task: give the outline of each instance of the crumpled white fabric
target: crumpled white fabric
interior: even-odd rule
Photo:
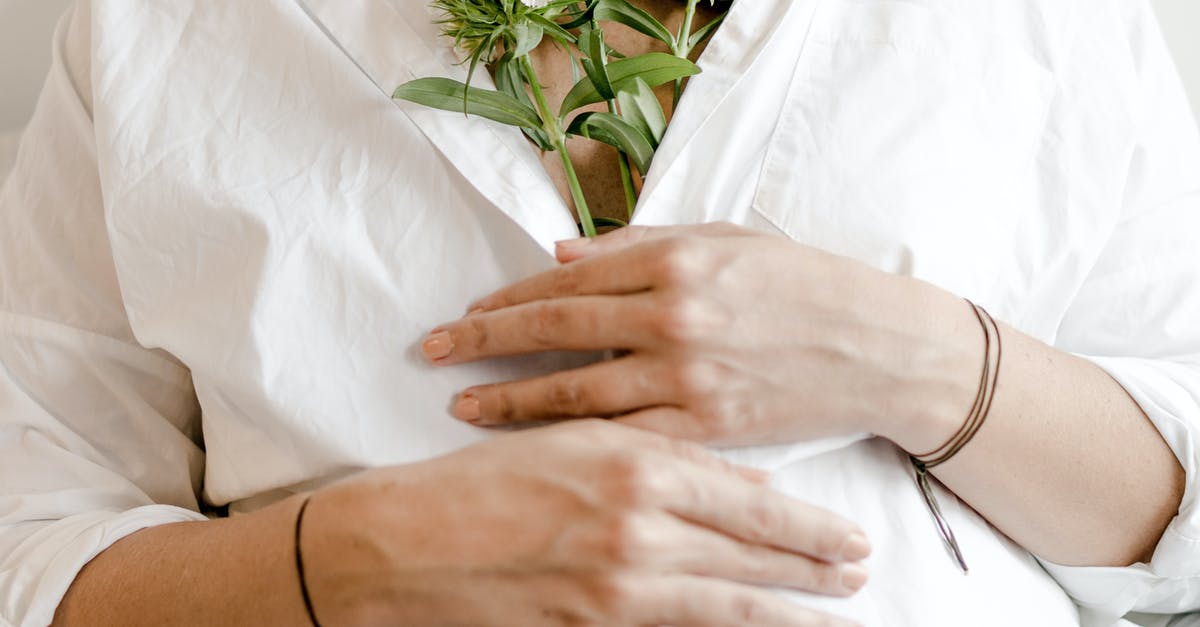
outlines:
[[[0,132],[0,185],[5,181],[16,159],[16,154],[21,133],[21,128],[6,132]]]
[[[114,541],[145,526],[202,519],[201,502],[246,511],[361,468],[424,459],[489,436],[445,416],[452,394],[471,384],[547,371],[590,357],[557,355],[435,371],[420,359],[415,345],[432,326],[460,314],[470,300],[552,264],[548,249],[575,229],[531,146],[514,129],[390,101],[390,89],[413,77],[463,74],[420,1],[82,0],[56,35],[56,61],[13,174],[0,197],[0,623],[44,625],[80,567]],[[1128,611],[1175,612],[1200,608],[1197,493],[1200,320],[1200,140],[1148,6],[1140,1],[994,2],[760,0],[737,3],[708,50],[653,166],[635,222],[657,224],[727,220],[778,233],[967,295],[1024,332],[1096,361],[1128,388],[1163,434],[1188,474],[1186,499],[1150,564],[1121,569],[1070,568],[1039,563],[943,490],[940,496],[973,570],[963,578],[945,555],[901,454],[885,441],[856,439],[724,452],[735,461],[773,469],[779,488],[858,520],[875,543],[872,583],[852,600],[803,599],[870,625],[1111,624]]]

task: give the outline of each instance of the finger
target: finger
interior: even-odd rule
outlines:
[[[607,254],[593,255],[575,262],[562,265],[504,288],[474,303],[469,310],[474,313],[493,310],[538,300],[584,295],[617,295],[634,293],[668,285],[678,285],[701,280],[711,276],[708,251],[702,238],[677,236],[666,238],[649,238],[645,241]]]
[[[580,238],[556,242],[556,258],[563,263],[569,263],[587,257],[614,252],[647,241],[687,235],[698,235],[719,236],[745,234],[745,229],[728,222],[717,222],[695,225],[676,225],[656,227],[644,226],[630,226],[612,231],[594,238]]]
[[[472,387],[464,391],[455,403],[452,413],[457,418],[479,426],[500,426],[526,422],[613,415],[667,402],[667,390],[660,384],[664,367],[660,360],[636,353],[630,356],[526,380]]]
[[[673,406],[657,406],[619,416],[613,419],[614,422],[635,428],[654,432],[668,437],[702,443],[714,443],[715,438],[708,421],[692,412]]]
[[[746,480],[757,485],[767,485],[770,481],[770,474],[758,469],[735,465],[717,456],[708,448],[692,441],[666,437],[660,434],[629,428],[621,428],[616,431],[625,434],[630,449],[647,448],[666,455],[672,466],[683,464],[701,468],[733,478]],[[604,421],[605,425],[612,425],[617,421]]]
[[[725,420],[680,407],[686,399],[703,406],[705,399],[695,394],[695,388],[662,395],[664,399],[657,404],[637,411],[628,411],[614,418],[614,422],[639,429],[655,432],[669,437],[697,442],[712,446],[748,446],[769,442],[770,436],[746,432],[743,420]],[[669,376],[663,379],[670,380]]]
[[[855,623],[795,604],[767,590],[721,580],[694,576],[659,576],[628,584],[633,617],[636,623],[647,625],[676,625],[680,627],[726,627],[748,625],[759,627],[795,627],[820,626],[851,627]]]
[[[659,434],[640,430],[618,424],[613,421],[592,418],[549,426],[548,430],[572,431],[586,439],[590,446],[603,445],[634,454],[625,461],[638,461],[649,462],[650,469],[644,475],[658,475],[662,464],[653,464],[655,459],[665,457],[668,466],[677,466],[681,464],[699,467],[756,485],[768,485],[771,478],[771,474],[758,469],[735,465],[713,454],[709,449],[694,442],[665,437]],[[631,474],[638,475],[637,468],[630,468]]]
[[[421,349],[425,357],[437,365],[447,366],[497,357],[552,351],[589,351],[613,349],[631,350],[649,347],[662,342],[668,324],[677,323],[677,317],[662,313],[663,306],[646,294],[626,297],[600,296],[573,297],[525,303],[499,310],[473,314],[438,327],[423,340]]]
[[[667,510],[689,521],[704,525],[750,544],[779,549],[811,557],[826,562],[850,562],[862,560],[870,554],[870,546],[864,534],[851,522],[832,512],[807,504],[765,487],[749,485],[744,481],[705,469],[689,472],[682,470],[675,478],[680,484],[664,492]]]
[[[866,582],[868,574],[864,565],[857,563],[832,563],[779,549],[741,542],[728,536],[662,512],[654,512],[623,519],[605,539],[606,548],[614,552],[618,566],[636,566],[666,572],[678,572],[755,585],[794,589],[828,596],[845,597],[856,593]]]

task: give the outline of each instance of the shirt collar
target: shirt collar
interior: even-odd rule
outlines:
[[[472,186],[550,253],[555,241],[578,235],[566,206],[540,162],[535,149],[518,130],[475,118],[397,102],[397,112],[410,118]],[[432,12],[423,1],[391,0],[384,2],[345,2],[341,0],[302,0],[309,15],[387,99],[398,85],[418,77],[443,76],[465,81],[466,71],[452,49],[441,40]],[[820,0],[757,0],[736,2],[699,62],[704,72],[693,79],[657,153],[641,196],[635,222],[647,212],[678,211],[669,201],[657,199],[658,182],[673,173],[697,133],[754,64],[791,11],[806,12],[808,22]],[[490,76],[478,71],[472,81],[479,86],[493,88]]]

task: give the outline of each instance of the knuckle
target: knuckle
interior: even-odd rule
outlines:
[[[758,544],[776,544],[775,540],[779,539],[786,525],[785,518],[780,509],[774,503],[764,500],[756,500],[747,505],[744,511],[746,526],[747,539]]]
[[[552,295],[557,296],[565,296],[577,294],[581,285],[581,278],[577,265],[569,264],[558,266],[553,275],[550,290]]]
[[[822,563],[813,563],[808,570],[807,584],[810,591],[842,596],[842,586],[840,580],[840,567],[833,565]]]
[[[712,437],[722,441],[729,440],[735,440],[753,435],[757,423],[752,410],[746,403],[734,398],[723,397],[710,401],[710,430]]]
[[[702,340],[717,330],[715,320],[716,316],[712,315],[705,303],[694,297],[681,294],[675,294],[665,298],[657,314],[655,330],[659,337],[672,343],[691,343]]]
[[[587,588],[587,595],[591,598],[593,607],[597,608],[599,614],[610,618],[623,616],[629,613],[634,601],[636,589],[626,577],[616,574],[596,577],[589,581]]]
[[[539,346],[551,346],[555,344],[563,326],[569,321],[566,311],[561,307],[552,303],[542,303],[535,307],[527,331],[528,337]]]
[[[691,441],[676,439],[670,439],[667,444],[668,450],[673,457],[692,462],[703,466],[725,468],[729,465],[714,455],[705,447]]]
[[[763,555],[761,551],[747,551],[740,560],[739,569],[744,579],[751,582],[765,582],[770,580],[773,573],[769,560]]]
[[[568,378],[560,378],[553,381],[548,388],[546,403],[552,411],[566,415],[576,415],[586,412],[589,405],[589,393],[585,387]]]
[[[469,332],[470,341],[470,345],[474,351],[479,352],[486,350],[489,346],[489,336],[488,327],[485,320],[481,318],[466,318],[467,328]]]
[[[636,455],[625,454],[616,457],[612,463],[612,468],[608,474],[611,485],[613,502],[629,508],[639,508],[653,506],[663,501],[666,488],[663,474],[657,464],[652,463],[645,455]]]
[[[719,368],[710,362],[697,360],[686,360],[676,365],[672,378],[678,393],[682,398],[695,400],[694,399],[709,396],[716,390],[721,382]]]
[[[665,240],[661,243],[661,250],[653,270],[661,284],[670,285],[685,285],[690,284],[701,277],[703,273],[702,263],[704,259],[704,253],[702,245],[694,238],[684,237],[678,237]]]
[[[840,554],[848,532],[844,532],[841,525],[828,518],[827,513],[815,526],[811,536],[812,548],[816,558],[838,558]]]
[[[763,623],[767,618],[765,607],[755,595],[747,592],[739,592],[732,595],[729,600],[731,617],[737,620],[739,625],[750,625]]]
[[[626,566],[632,566],[646,560],[646,556],[652,549],[652,533],[648,522],[642,515],[627,513],[613,517],[605,527],[601,544],[602,554],[610,563]]]
[[[501,423],[511,423],[517,419],[518,410],[513,398],[506,388],[499,386],[481,389],[478,394],[480,401],[488,406],[488,413],[492,419]]]

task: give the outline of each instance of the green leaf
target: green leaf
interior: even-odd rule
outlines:
[[[495,83],[499,91],[513,97],[531,109],[536,110],[532,101],[526,90],[520,67],[515,61],[511,53],[507,53],[495,63]],[[543,151],[553,151],[554,149],[548,133],[542,128],[522,127],[523,132]]]
[[[626,0],[599,0],[594,10],[595,19],[620,23],[646,35],[660,40],[670,46],[674,44],[674,38],[667,28],[651,15],[645,11],[632,5]]]
[[[462,83],[451,79],[437,77],[416,79],[401,86],[393,93],[393,98],[404,100],[434,108],[449,111],[462,111],[465,102],[468,113],[508,125],[530,128],[542,128],[542,122],[536,111],[510,95],[480,88],[468,87]]]
[[[623,228],[628,226],[627,222],[621,219],[601,216],[598,216],[593,219],[594,224],[598,227],[608,227]]]
[[[665,134],[667,127],[667,122],[665,114],[657,98],[650,87],[640,78],[635,78],[630,86],[617,93],[617,98],[620,109],[621,117],[637,128],[650,139],[653,147],[657,149]]]
[[[690,37],[688,41],[688,45],[689,51],[693,49],[710,36],[725,19],[727,13],[722,13],[721,15],[706,24],[694,32]]]
[[[514,57],[524,56],[537,47],[543,39],[545,32],[542,26],[527,22],[519,24],[514,27],[515,40],[516,40],[515,48],[512,52]]]
[[[581,28],[578,42],[580,49],[588,58],[580,60],[585,72],[602,99],[607,101],[613,99],[615,95],[607,69],[607,54],[604,43],[603,31],[593,28],[589,24]]]
[[[604,112],[586,112],[576,117],[567,129],[568,133],[596,140],[610,145],[627,154],[642,175],[647,173],[653,159],[654,151],[649,139],[636,128],[616,115]]]
[[[692,62],[669,54],[654,52],[630,58],[617,60],[607,65],[607,70],[613,89],[618,92],[628,88],[634,79],[639,78],[652,88],[671,81],[699,73],[700,69]],[[565,116],[578,108],[605,100],[589,79],[578,81],[564,99],[560,111],[560,116]]]
[[[578,28],[592,20],[594,9],[600,0],[589,0],[583,10],[576,14],[571,21],[560,24],[561,27],[567,30],[572,30]]]
[[[551,37],[562,45],[570,45],[576,43],[576,37],[567,30],[561,25],[553,21],[538,13],[531,12],[526,15],[531,22],[539,26],[544,30],[545,34]]]

